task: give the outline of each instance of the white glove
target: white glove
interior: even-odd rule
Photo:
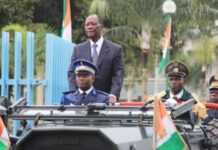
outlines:
[[[165,103],[166,107],[170,107],[171,108],[176,106],[177,105],[177,101],[171,98],[170,98],[166,100]]]

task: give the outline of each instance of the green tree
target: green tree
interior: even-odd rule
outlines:
[[[73,22],[72,27],[72,32],[73,32],[72,34],[73,42],[78,43],[84,41],[86,39],[84,31],[84,21],[87,16],[89,13],[89,7],[92,1],[82,0],[78,0],[80,1],[71,1],[71,4],[72,8],[71,6],[72,10],[71,8]]]
[[[20,1],[12,0],[0,0],[0,27],[4,26],[11,23],[27,24],[32,22],[34,9],[34,4],[35,4],[40,0],[18,0]]]
[[[156,57],[160,54],[161,50],[160,44],[160,40],[163,33],[163,15],[161,11],[163,0],[137,0],[133,1],[129,0],[122,1],[110,0],[111,1],[103,0],[93,0],[93,1],[90,7],[90,12],[99,14],[100,16],[104,18],[106,26],[105,35],[109,38],[119,43],[124,46],[125,50],[125,61],[127,74],[126,79],[129,79],[130,77],[139,79],[140,77],[145,78],[142,74],[144,72],[148,73],[142,69],[144,66],[143,62],[139,59],[140,53],[144,52],[142,46],[144,41],[143,32],[146,36],[150,36],[148,41],[150,46],[147,65],[145,67],[150,71],[150,75],[153,75],[154,68],[157,64]],[[183,53],[183,44],[186,39],[189,38],[186,34],[188,30],[197,29],[200,31],[200,35],[206,35],[208,38],[210,35],[211,29],[213,29],[214,24],[218,11],[218,2],[214,0],[210,1],[198,0],[174,0],[177,6],[177,10],[175,14],[172,15],[173,19],[172,49],[173,51],[171,59],[187,60],[185,62],[189,62],[190,57],[194,59],[194,64],[198,64],[199,68],[212,61],[211,57],[214,53],[207,54],[208,58],[203,63],[199,56],[204,56],[205,51],[194,50],[194,52],[189,55]],[[198,46],[204,49],[210,49],[211,42],[205,42],[207,48],[200,46]],[[198,73],[198,76],[202,78],[201,73]],[[190,64],[189,67],[193,67]],[[212,50],[214,47],[212,45]],[[207,40],[210,41],[210,38]],[[206,39],[202,39],[203,41]]]

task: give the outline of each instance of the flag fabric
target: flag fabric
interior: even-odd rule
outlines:
[[[170,44],[171,39],[172,23],[172,18],[169,16],[167,16],[166,19],[166,27],[165,27],[163,40],[162,47],[163,47],[162,50],[162,56],[161,60],[159,64],[159,73],[160,73],[164,70],[166,65],[169,63],[170,59],[169,53],[169,49],[171,42]]]
[[[0,150],[9,150],[10,146],[10,142],[6,127],[5,126],[1,117],[0,118]]]
[[[153,118],[154,133],[153,140],[154,150],[187,150],[188,148],[186,144],[181,136],[176,129],[176,128],[171,118],[166,110],[165,106],[160,99],[161,98],[156,98],[155,102],[154,103],[154,120]]]
[[[71,14],[71,9],[70,0],[63,0],[63,16],[62,31],[62,38],[66,40],[71,42],[72,40],[72,29]]]

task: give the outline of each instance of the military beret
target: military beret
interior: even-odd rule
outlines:
[[[171,62],[166,66],[165,71],[165,75],[166,73],[168,77],[173,76],[178,76],[182,78],[186,78],[184,77],[188,76],[189,72],[188,68],[182,63],[178,61],[175,61],[175,60]]]
[[[209,89],[218,89],[218,75],[214,75],[210,78],[209,83]]]
[[[95,65],[91,62],[87,60],[83,59],[77,59],[77,60],[73,62],[73,69],[76,74],[81,71],[85,71],[91,73],[91,74],[95,74],[97,71],[97,69]]]

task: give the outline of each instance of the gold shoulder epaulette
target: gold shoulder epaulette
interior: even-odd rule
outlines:
[[[157,94],[148,96],[148,97],[145,101],[147,102],[155,100],[157,97],[160,98],[161,98],[167,94],[165,93],[167,92],[163,91]]]
[[[158,96],[156,97],[160,97],[160,98],[165,96],[166,95],[166,91],[162,91],[156,95]]]

